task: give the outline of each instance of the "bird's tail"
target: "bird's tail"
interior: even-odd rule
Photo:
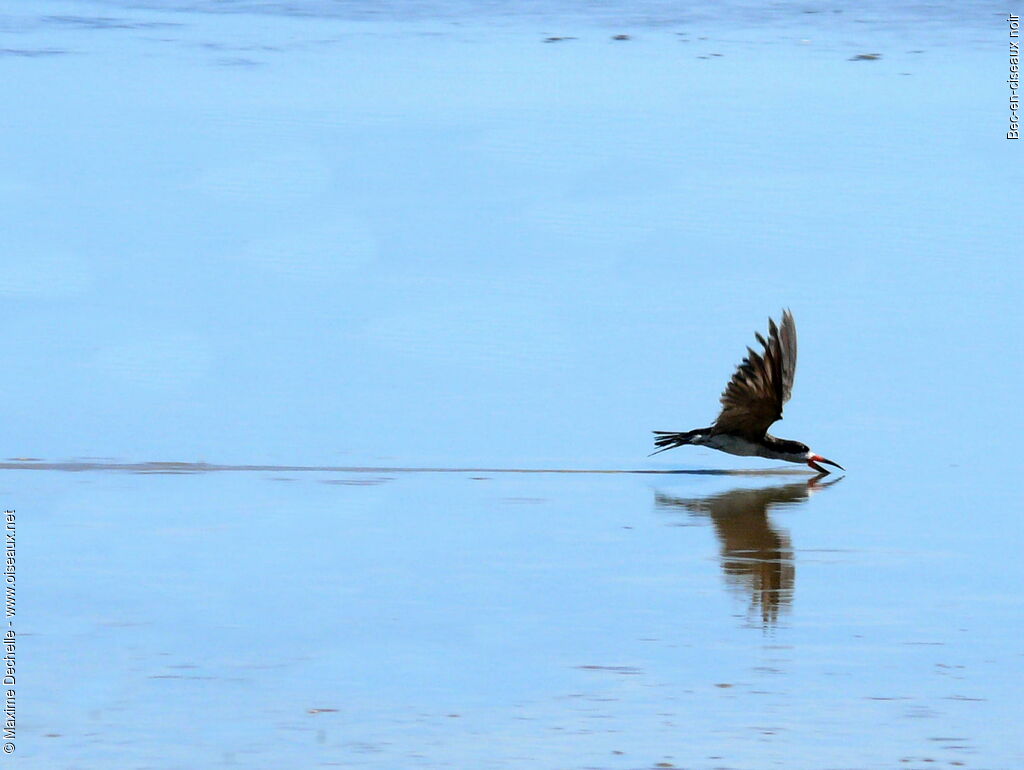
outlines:
[[[707,432],[707,429],[698,429],[686,432],[677,432],[653,431],[655,438],[655,444],[657,448],[651,455],[657,454],[663,451],[692,443],[702,434]]]

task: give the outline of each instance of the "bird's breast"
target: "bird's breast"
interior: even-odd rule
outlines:
[[[707,446],[731,454],[741,456],[759,456],[764,448],[742,437],[726,434],[718,434],[708,437],[703,443]]]

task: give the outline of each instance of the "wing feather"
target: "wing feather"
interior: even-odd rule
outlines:
[[[762,438],[771,424],[782,418],[783,406],[791,396],[797,361],[797,339],[794,319],[790,311],[785,309],[779,326],[770,318],[767,340],[759,332],[754,335],[764,349],[759,353],[748,347],[746,356],[721,395],[722,410],[713,427],[715,433],[726,433],[740,435],[753,440]]]

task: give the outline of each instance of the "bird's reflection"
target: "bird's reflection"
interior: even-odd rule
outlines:
[[[812,480],[757,489],[741,488],[702,498],[685,498],[657,492],[655,502],[657,508],[670,511],[682,510],[694,517],[710,517],[720,544],[721,566],[729,585],[750,596],[751,613],[760,616],[762,624],[767,627],[775,624],[781,611],[788,609],[792,599],[795,581],[793,549],[788,533],[775,527],[768,515],[771,510],[797,505],[806,501],[812,493],[837,483],[841,478],[821,484],[818,477]]]

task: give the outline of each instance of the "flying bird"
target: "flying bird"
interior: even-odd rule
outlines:
[[[712,426],[685,432],[654,431],[656,450],[653,454],[684,445],[705,446],[738,456],[755,456],[797,463],[805,463],[820,474],[830,473],[820,463],[843,469],[840,465],[813,452],[804,443],[778,438],[767,433],[769,426],[782,418],[784,404],[790,399],[797,363],[797,339],[795,323],[790,310],[784,310],[780,326],[770,319],[767,341],[759,332],[754,334],[764,350],[758,354],[748,347],[748,354],[739,366],[721,396],[722,410]]]

